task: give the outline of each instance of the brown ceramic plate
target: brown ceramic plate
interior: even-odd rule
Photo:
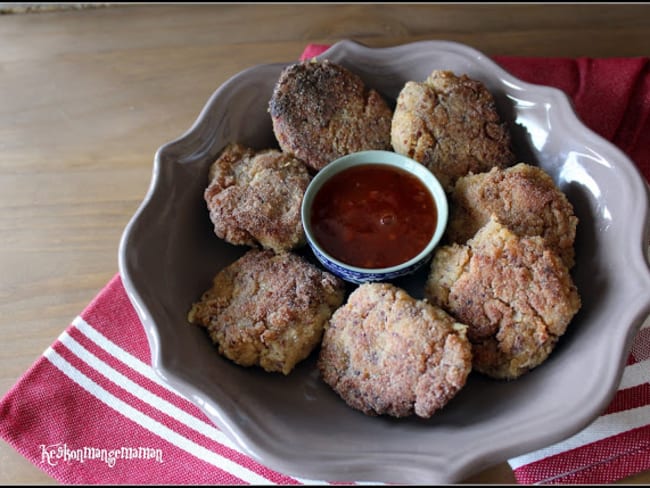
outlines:
[[[216,239],[202,197],[209,165],[228,142],[237,141],[259,149],[276,146],[267,107],[274,84],[285,64],[259,65],[239,73],[216,90],[188,132],[160,148],[155,156],[153,180],[148,194],[124,232],[119,253],[120,270],[126,290],[144,326],[151,347],[153,367],[165,381],[192,400],[246,453],[273,469],[293,476],[332,481],[367,481],[435,484],[456,482],[488,466],[559,441],[580,431],[601,413],[615,393],[633,337],[650,311],[650,275],[645,247],[650,233],[648,188],[634,165],[621,151],[585,127],[576,116],[566,95],[555,89],[521,82],[471,47],[444,41],[428,41],[386,48],[368,48],[350,41],[339,42],[321,55],[358,73],[372,87],[393,101],[406,80],[422,80],[434,69],[448,69],[483,81],[496,98],[500,112],[513,128],[518,157],[546,169],[572,202],[579,220],[576,243],[576,265],[572,272],[584,304],[549,359],[537,369],[513,382],[493,381],[472,373],[465,388],[441,411],[428,420],[368,417],[350,408],[320,380],[313,357],[300,364],[289,376],[270,374],[254,368],[242,368],[219,356],[203,330],[187,325],[186,314],[190,306],[210,284],[214,274],[245,251]],[[421,276],[415,276],[401,284],[415,296],[421,296]]]

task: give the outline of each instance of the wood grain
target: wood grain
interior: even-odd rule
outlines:
[[[151,177],[153,156],[158,147],[186,132],[211,94],[220,84],[239,71],[256,64],[297,59],[307,43],[332,43],[347,37],[371,46],[387,46],[425,39],[444,39],[467,43],[490,55],[577,57],[647,56],[650,52],[650,5],[479,4],[277,5],[270,4],[132,5],[86,10],[0,15],[0,329],[4,343],[0,351],[0,394],[4,394],[118,270],[117,255],[121,233],[147,191]],[[6,484],[52,484],[57,483],[4,442],[0,444],[0,482]],[[467,479],[466,483],[514,483],[511,470],[505,462]],[[621,483],[648,483],[650,473],[642,473]]]

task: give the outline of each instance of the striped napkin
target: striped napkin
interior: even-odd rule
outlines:
[[[118,273],[7,394],[0,404],[0,435],[28,459],[60,482],[74,484],[305,484],[308,480],[298,480],[273,471],[246,456],[192,403],[160,380],[150,365],[150,352],[144,330],[126,294]]]
[[[7,393],[0,402],[0,436],[34,464],[63,484],[326,484],[322,481],[294,478],[269,469],[242,453],[196,406],[159,379],[150,366],[150,354],[144,330],[117,274]],[[583,431],[561,443],[509,460],[519,483],[606,484],[650,469],[650,321],[646,321],[636,338],[618,392],[607,410]],[[627,152],[650,181],[650,145],[642,139],[650,133],[650,82],[648,58],[568,59],[495,57],[496,62],[525,81],[556,86],[570,95],[583,122]],[[303,54],[303,59],[321,53],[327,46],[309,45]]]

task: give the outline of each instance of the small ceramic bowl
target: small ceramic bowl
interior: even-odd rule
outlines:
[[[317,173],[305,192],[301,209],[301,217],[307,240],[314,255],[327,270],[349,282],[357,284],[368,282],[390,280],[413,273],[428,261],[444,233],[448,219],[448,204],[445,192],[434,174],[420,163],[400,154],[391,151],[369,150],[349,154],[331,162]],[[316,197],[325,184],[344,171],[370,164],[393,168],[413,176],[426,188],[432,197],[436,215],[435,225],[431,234],[423,248],[415,255],[397,264],[381,267],[363,267],[352,264],[334,256],[324,243],[319,241],[313,224],[312,211]],[[401,246],[397,240],[393,246]]]

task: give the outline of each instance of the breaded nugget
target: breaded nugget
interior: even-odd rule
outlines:
[[[481,82],[471,79],[467,75],[457,76],[448,71],[434,70],[424,82],[408,81],[399,93],[391,127],[391,141],[394,151],[412,158],[428,167],[440,181],[445,191],[450,191],[457,178],[468,174],[488,171],[493,167],[507,167],[515,162],[510,133],[498,114],[493,96]]]
[[[282,150],[302,160],[311,168],[317,171],[333,160],[349,153],[371,149],[390,150],[390,133],[392,110],[377,91],[367,88],[360,77],[342,66],[332,62],[311,60],[293,64],[283,70],[275,86],[269,105],[274,133]]]
[[[277,252],[294,249],[305,244],[306,240],[300,214],[300,208],[305,191],[312,178],[302,162],[293,157],[273,149],[264,150],[257,152],[240,144],[233,143],[227,146],[209,169],[209,183],[204,194],[216,235],[232,244],[273,249]]]
[[[333,312],[344,301],[344,284],[340,279],[316,267],[300,256],[289,252],[277,254],[270,250],[251,249],[239,259],[222,270],[215,276],[212,287],[206,291],[198,302],[193,305],[188,315],[188,322],[207,328],[210,337],[217,346],[219,353],[241,366],[259,366],[269,372],[281,372],[286,375],[292,371],[296,364],[305,359],[320,342],[325,324]]]
[[[450,195],[450,214],[447,232],[449,242],[464,243],[489,221],[491,214],[495,215],[498,221],[520,236],[539,236],[543,238],[546,245],[556,252],[570,269],[574,264],[574,244],[578,220],[574,213],[573,207],[565,195],[555,184],[550,176],[541,168],[523,163],[505,169],[493,168],[490,172],[466,176],[459,179]]]
[[[440,247],[434,255],[425,288],[425,297],[468,326],[468,337],[472,344],[474,370],[499,379],[515,379],[545,361],[581,306],[580,296],[567,268],[559,257],[545,246],[541,237],[519,237],[493,218],[464,245],[455,244]]]
[[[448,403],[465,384],[471,369],[471,346],[465,335],[465,326],[458,323],[444,311],[422,300],[415,300],[403,290],[389,283],[367,283],[360,286],[350,294],[347,302],[334,313],[325,329],[318,364],[323,380],[350,406],[369,415],[386,415],[402,418],[413,414],[427,419]]]

